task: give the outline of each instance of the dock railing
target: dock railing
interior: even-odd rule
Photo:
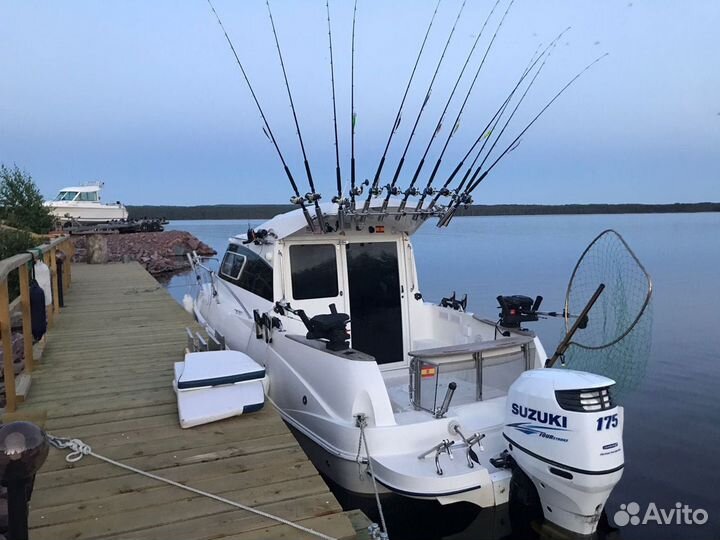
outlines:
[[[57,255],[59,250],[65,254],[61,277],[63,290],[68,290],[71,282],[71,268],[74,251],[74,245],[70,236],[62,236],[20,254],[0,260],[0,335],[2,342],[5,395],[5,412],[15,412],[18,401],[23,399],[29,386],[33,369],[34,355],[30,300],[30,266],[34,260],[41,258],[51,270],[52,303],[46,306],[48,329],[52,326],[53,322],[60,312],[59,283],[57,272]],[[12,330],[12,313],[20,308],[22,324],[24,363],[23,371],[18,375],[18,383],[16,386]],[[11,300],[8,280],[15,271],[19,277],[19,295]],[[18,393],[19,385],[24,388]]]

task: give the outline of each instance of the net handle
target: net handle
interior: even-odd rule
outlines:
[[[545,366],[547,368],[551,368],[561,356],[563,356],[572,341],[574,335],[587,318],[589,312],[605,289],[605,284],[601,283],[593,294],[589,301],[583,309],[571,328],[558,346],[553,356],[546,361]]]
[[[577,262],[574,268],[567,286],[565,300],[565,320],[566,328],[569,328],[569,301],[570,291],[577,272],[584,258],[593,246],[606,234],[612,234],[616,236],[636,263],[643,273],[647,281],[647,292],[645,300],[635,319],[622,334],[611,342],[597,346],[591,346],[585,345],[575,342],[569,342],[568,345],[572,344],[584,349],[593,350],[603,349],[617,343],[627,336],[637,324],[649,304],[653,290],[653,285],[652,280],[649,274],[634,252],[620,234],[613,229],[606,229],[597,235],[590,243],[583,252]]]

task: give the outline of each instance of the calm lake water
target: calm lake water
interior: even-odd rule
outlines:
[[[548,216],[467,217],[455,219],[449,228],[440,230],[429,221],[413,238],[422,294],[429,301],[437,301],[455,291],[469,296],[469,310],[496,319],[497,294],[544,295],[543,310],[562,309],[565,289],[574,264],[588,243],[601,231],[611,227],[624,236],[655,281],[652,350],[645,377],[638,390],[625,397],[625,472],[607,504],[609,521],[622,504],[639,503],[642,517],[651,503],[669,512],[678,502],[709,513],[706,525],[627,525],[611,536],[628,540],[639,539],[720,539],[720,214],[666,214],[656,215]],[[407,532],[421,516],[408,516],[401,508],[389,530],[403,530],[390,537],[418,540],[452,539],[467,540],[503,538],[505,528],[497,524],[506,518],[503,509],[477,513],[466,508],[417,531]],[[167,229],[187,230],[223,254],[229,236],[247,231],[248,221],[175,221]],[[550,353],[561,338],[561,323],[557,319],[532,324]],[[168,285],[172,295],[180,301],[191,279],[183,275],[173,277]]]

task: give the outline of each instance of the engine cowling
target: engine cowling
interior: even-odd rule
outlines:
[[[514,461],[532,481],[537,490],[546,520],[575,533],[588,535],[594,532],[608,497],[622,475],[624,457],[622,437],[623,423],[623,409],[614,403],[610,391],[615,382],[603,376],[565,369],[539,369],[525,372],[509,387],[504,434],[510,454]]]

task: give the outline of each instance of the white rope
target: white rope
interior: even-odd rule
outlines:
[[[368,447],[367,438],[364,431],[367,424],[367,417],[363,414],[359,414],[357,417],[357,423],[360,430],[360,440],[364,445],[366,455],[368,463],[368,466],[373,485],[374,493],[382,527],[382,533],[381,538],[389,540],[388,530],[386,524],[383,510],[379,495],[370,455]]]
[[[141,475],[217,501],[280,523],[325,540],[339,540],[332,537],[282,518],[263,511],[186,485],[136,468],[111,459],[93,452],[91,447],[79,439],[74,439],[57,437],[47,434],[48,441],[54,447],[60,450],[71,450],[64,459],[70,463],[74,463],[89,455],[110,464]]]

